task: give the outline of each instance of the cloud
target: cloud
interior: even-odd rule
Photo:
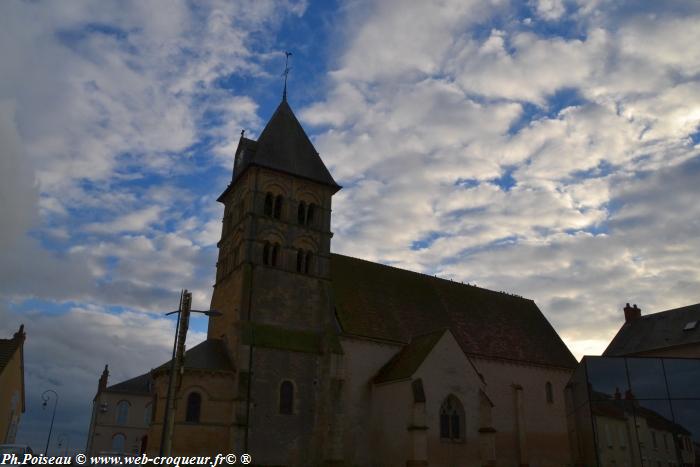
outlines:
[[[526,21],[516,17],[507,2],[480,3],[474,8],[443,2],[429,13],[422,5],[404,5],[400,10],[382,2],[357,5],[368,14],[350,11],[345,31],[357,31],[330,75],[326,96],[299,112],[306,124],[316,126],[315,144],[344,189],[335,196],[333,227],[335,251],[513,292],[535,299],[576,354],[601,352],[622,321],[621,305],[632,300],[651,312],[699,301],[692,285],[700,280],[700,267],[689,252],[696,248],[695,207],[688,202],[696,195],[698,112],[698,49],[687,44],[699,33],[697,4],[686,2],[665,6],[653,2],[635,7],[615,2],[568,4],[531,1],[533,16]]]
[[[36,407],[41,390],[56,386],[61,397],[55,430],[70,431],[74,448],[83,443],[96,379],[106,362],[112,369],[112,382],[144,372],[167,356],[172,337],[172,328],[155,314],[174,308],[174,298],[183,286],[193,290],[195,301],[205,307],[210,298],[216,259],[215,235],[222,214],[210,187],[225,187],[240,127],[259,128],[258,104],[250,95],[252,89],[229,82],[269,79],[268,63],[280,54],[268,52],[284,19],[304,15],[306,2],[265,0],[234,2],[106,2],[64,5],[24,2],[0,4],[3,26],[0,30],[0,216],[3,220],[0,235],[0,331],[10,335],[21,321],[27,325],[27,370],[29,411],[24,417],[20,436],[36,448],[42,448],[46,414]],[[192,344],[203,338],[200,322],[190,334]]]

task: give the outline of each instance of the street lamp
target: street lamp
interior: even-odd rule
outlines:
[[[47,393],[53,393],[54,397],[54,405],[53,412],[48,435],[44,454],[48,456],[48,449],[51,437],[56,411],[58,401],[59,397],[55,390],[49,389],[42,393],[41,397],[43,401],[42,407],[46,409],[48,401],[51,399],[51,395]]]
[[[58,437],[58,441],[59,452],[60,454],[60,449],[62,446],[64,442],[65,444],[64,455],[67,455],[69,447],[70,438],[68,434],[64,433],[61,433]]]
[[[165,314],[167,316],[178,313],[177,319],[169,379],[167,397],[165,409],[162,435],[160,447],[160,456],[168,456],[171,454],[175,404],[174,406],[175,379],[180,372],[184,356],[186,336],[189,324],[189,317],[191,313],[201,313],[208,316],[221,316],[222,313],[215,310],[210,310],[204,311],[191,309],[192,294],[185,289],[181,293],[179,309]]]

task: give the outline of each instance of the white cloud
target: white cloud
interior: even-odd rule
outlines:
[[[496,3],[463,10],[446,1],[429,13],[422,4],[394,8],[386,3],[354,5],[360,12],[349,11],[345,32],[356,32],[331,75],[327,97],[301,111],[305,123],[318,126],[315,144],[344,188],[334,199],[333,244],[337,251],[461,279],[534,298],[577,354],[601,352],[621,322],[620,306],[631,299],[650,312],[699,301],[691,286],[700,280],[700,266],[691,256],[697,236],[690,232],[698,215],[690,204],[700,151],[689,142],[698,129],[698,48],[688,45],[698,33],[700,11],[690,3],[632,7],[608,1],[577,7],[569,17],[563,2],[543,1],[532,4],[538,17],[551,26],[564,18],[567,35],[561,37],[531,20],[527,26],[504,13],[508,5]]]

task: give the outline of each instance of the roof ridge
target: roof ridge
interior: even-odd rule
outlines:
[[[679,307],[666,310],[657,311],[652,313],[648,313],[639,317],[643,319],[653,317],[660,317],[661,314],[677,312],[682,310],[700,306],[700,302],[695,304],[687,305]],[[635,322],[636,320],[631,321]]]
[[[459,281],[438,277],[438,276],[402,268],[399,267],[365,259],[337,253],[331,252],[331,256],[339,256],[379,266],[413,274],[416,275],[426,277],[442,283],[451,284],[462,286],[469,287],[491,293],[501,295],[505,297],[527,301],[534,302],[533,299],[528,298],[502,291],[498,291]]]

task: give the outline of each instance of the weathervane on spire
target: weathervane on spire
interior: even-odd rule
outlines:
[[[287,79],[289,72],[291,69],[288,65],[288,60],[292,53],[288,51],[285,51],[286,60],[285,61],[285,69],[282,75],[284,78],[284,80],[283,101],[286,101],[287,95]]]

